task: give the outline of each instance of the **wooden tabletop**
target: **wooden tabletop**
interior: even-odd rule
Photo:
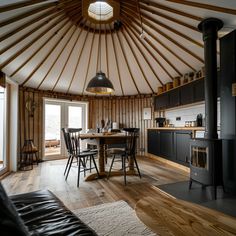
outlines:
[[[126,134],[124,133],[88,133],[84,134],[80,134],[80,137],[83,138],[119,138],[123,137],[122,138],[126,137]]]
[[[157,188],[157,194],[154,196],[146,197],[138,201],[135,208],[137,216],[139,217],[141,221],[149,227],[155,232],[159,235],[171,235],[188,236],[201,235],[205,236],[232,235],[236,235],[236,218],[229,216],[215,210],[208,208],[195,204],[181,200],[175,198],[167,194],[161,190]]]

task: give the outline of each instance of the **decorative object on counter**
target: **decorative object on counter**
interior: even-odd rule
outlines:
[[[173,83],[173,88],[175,88],[179,86],[180,86],[180,81],[181,77],[179,76],[178,76],[174,78]]]
[[[196,127],[196,121],[185,121],[185,127]]]
[[[190,72],[188,75],[188,82],[190,82],[194,80],[194,74],[195,76],[194,72]]]
[[[113,122],[112,125],[112,129],[117,129],[118,131],[119,127],[119,123],[115,122]]]
[[[156,123],[156,127],[164,127],[164,126],[166,119],[167,118],[162,117],[158,117],[156,118],[155,119]]]
[[[202,76],[202,71],[200,70],[196,72],[195,77],[197,79],[201,78]]]
[[[198,114],[196,119],[197,127],[202,127],[203,125],[203,119],[202,114]]]
[[[143,108],[143,119],[146,120],[151,120],[151,108],[149,107],[147,108]]]
[[[162,87],[164,93],[166,91],[166,87],[165,83]]]
[[[181,84],[185,84],[189,82],[189,74],[187,73],[185,73],[183,79],[183,83]]]
[[[173,82],[170,82],[166,83],[166,91],[167,91],[173,88]]]
[[[164,87],[160,86],[158,88],[157,94],[161,94],[163,92],[163,88]]]

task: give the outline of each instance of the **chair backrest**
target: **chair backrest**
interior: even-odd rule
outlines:
[[[80,150],[80,131],[83,129],[79,128],[63,128],[62,130],[64,137],[67,150],[70,155],[75,155],[79,154]]]
[[[123,129],[126,133],[127,137],[126,142],[126,148],[130,155],[135,155],[136,150],[136,146],[137,138],[139,135],[139,130],[141,129],[137,128],[123,128]]]

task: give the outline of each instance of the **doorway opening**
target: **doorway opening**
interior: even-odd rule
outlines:
[[[71,102],[59,100],[44,99],[44,146],[43,144],[44,150],[44,160],[48,160],[64,158],[66,156],[66,152],[65,148],[64,141],[61,130],[63,128],[82,128],[82,132],[85,132],[87,128],[87,109],[88,104],[85,102]]]

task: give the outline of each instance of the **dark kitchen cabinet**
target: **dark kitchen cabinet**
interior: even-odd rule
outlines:
[[[154,109],[155,111],[175,107],[182,105],[185,105],[197,102],[203,101],[205,100],[204,79],[197,79],[199,80],[194,80],[193,82],[183,85],[183,86],[172,89],[170,91],[164,92],[164,93],[154,97],[154,105],[155,103]],[[218,97],[219,95],[219,90],[218,92]],[[218,80],[219,82],[219,78],[218,76]]]
[[[204,79],[199,79],[201,80],[194,81],[193,87],[194,91],[194,102],[197,102],[205,100],[205,96],[204,83]]]
[[[180,104],[183,105],[189,104],[194,102],[194,94],[193,83],[190,83],[185,85],[181,87],[180,88]]]
[[[174,144],[173,141],[173,131],[160,131],[160,156],[164,157],[168,159],[172,159],[173,157],[174,152],[173,151]]]
[[[160,152],[160,132],[157,130],[148,130],[148,153],[152,153],[151,154],[159,156]]]
[[[190,147],[191,131],[177,131],[179,132],[175,132],[175,144],[176,162],[177,162],[184,165],[189,166],[190,154]]]
[[[169,99],[169,106],[167,107],[175,107],[180,105],[180,89],[175,89],[171,90],[169,93],[168,91]]]
[[[168,93],[164,93],[162,94],[157,96],[155,100],[155,110],[161,110],[166,109],[169,105],[169,98]]]
[[[221,108],[220,106],[221,114],[221,132],[222,146],[223,172],[223,176],[224,186],[226,191],[232,193],[236,193],[236,130],[236,96],[232,96],[232,85],[236,83],[236,30],[235,30],[220,39],[220,53],[221,51],[220,60],[220,69],[221,67],[220,76],[220,82]]]
[[[149,129],[147,134],[148,140],[148,153],[167,159],[178,163],[187,166],[189,166],[190,154],[190,144],[191,136],[192,134],[190,130],[167,130]]]

